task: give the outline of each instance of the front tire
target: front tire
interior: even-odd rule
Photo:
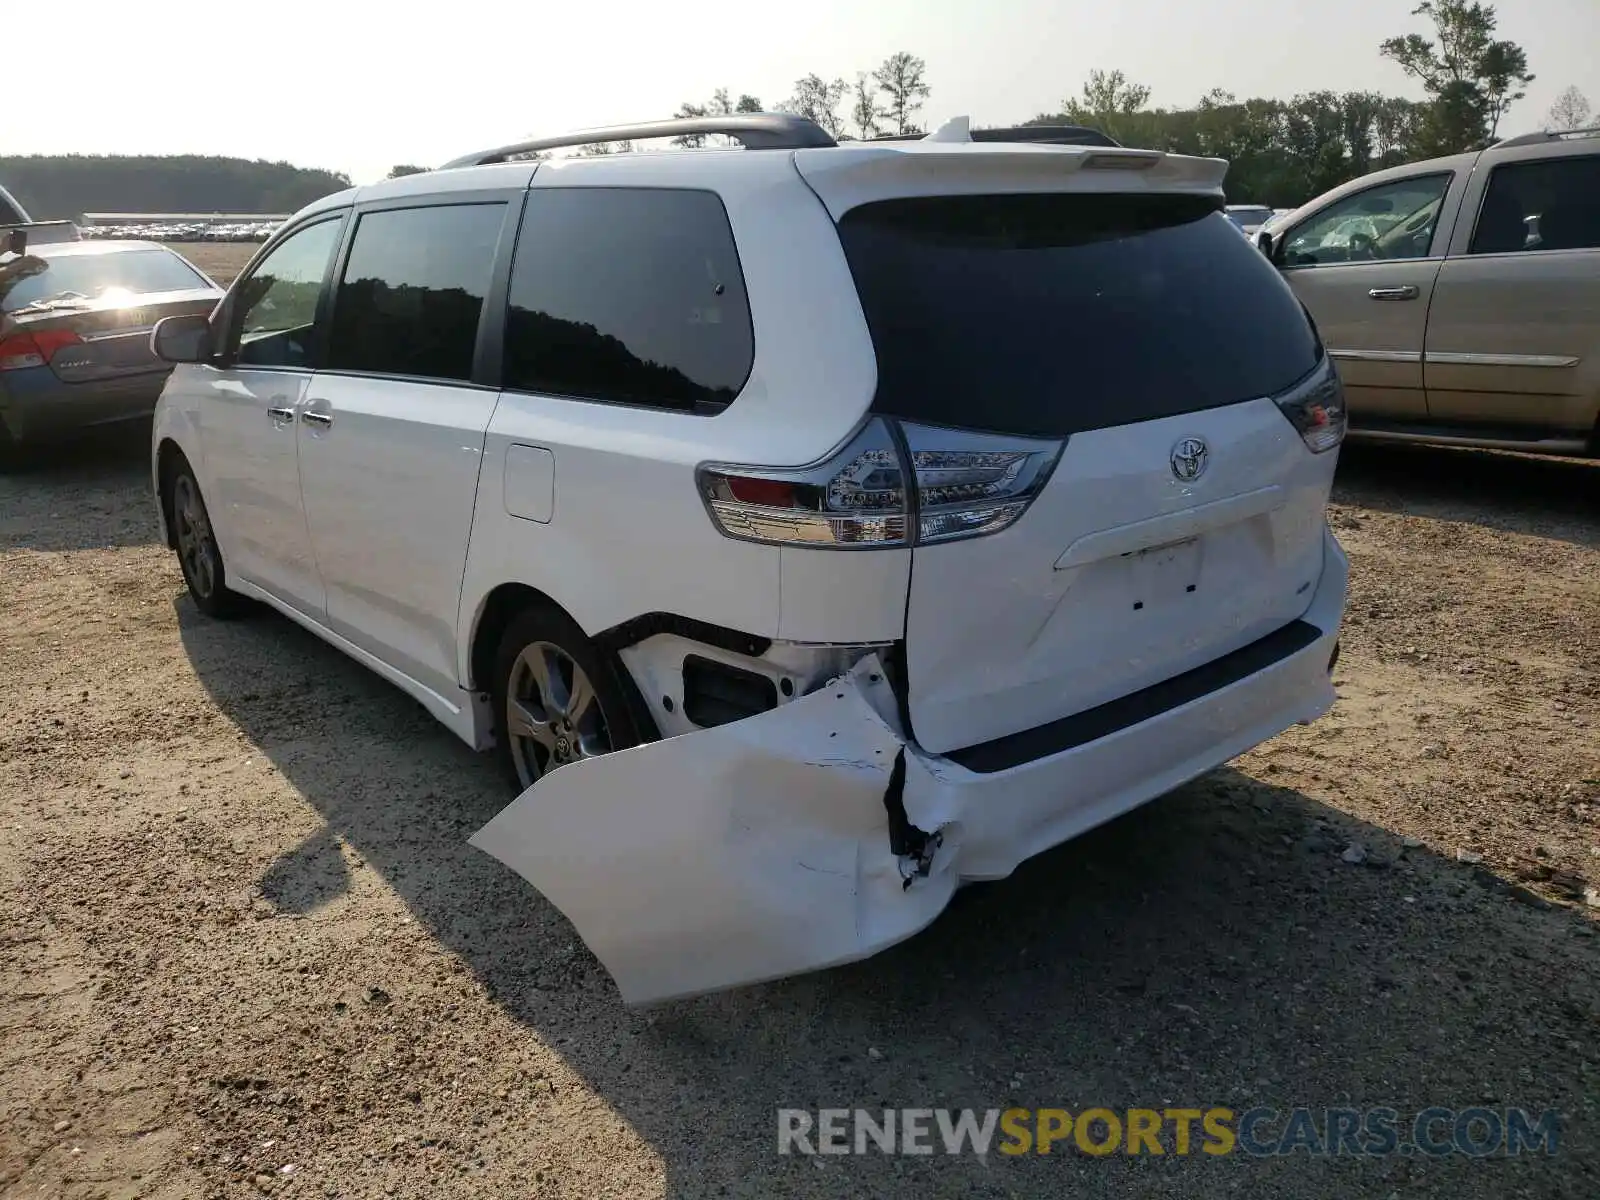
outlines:
[[[0,419],[0,473],[8,474],[19,471],[22,466],[22,455],[20,446],[6,426],[4,421]]]
[[[553,605],[541,603],[524,610],[506,629],[497,651],[492,688],[497,752],[508,779],[519,793],[558,767],[638,744],[640,739],[620,685],[610,666],[572,619]]]
[[[168,487],[168,519],[183,575],[192,599],[202,612],[213,618],[226,619],[239,615],[244,609],[243,598],[226,587],[226,570],[199,486],[189,465],[183,461],[174,471]]]

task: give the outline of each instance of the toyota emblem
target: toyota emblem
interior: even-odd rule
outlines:
[[[1208,448],[1205,442],[1198,438],[1191,437],[1180,440],[1171,451],[1169,462],[1174,477],[1182,482],[1191,482],[1199,478],[1205,471],[1208,459]]]

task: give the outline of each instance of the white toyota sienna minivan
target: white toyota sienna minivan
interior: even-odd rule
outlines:
[[[960,120],[923,139],[839,144],[801,117],[759,114],[597,131],[522,143],[316,201],[266,243],[210,318],[171,317],[152,336],[175,369],[156,413],[153,472],[161,517],[196,605],[219,618],[262,600],[400,686],[468,744],[500,753],[519,793],[471,842],[525,877],[567,915],[632,1004],[686,995],[860,959],[930,924],[962,881],[1004,878],[1023,860],[1155,797],[1328,708],[1348,569],[1323,512],[1346,422],[1339,380],[1302,305],[1223,213],[1225,163],[1114,146],[975,139]],[[534,160],[533,152],[629,138],[716,136],[743,147]]]

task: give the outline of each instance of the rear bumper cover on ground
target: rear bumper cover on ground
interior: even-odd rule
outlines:
[[[1023,861],[1165,793],[1295,724],[1322,715],[1334,701],[1328,666],[1338,637],[1348,577],[1347,560],[1330,533],[1325,534],[1325,570],[1303,620],[1313,637],[1245,675],[1194,697],[1177,694],[1146,719],[1037,759],[978,773],[947,757],[928,755],[901,735],[894,697],[874,657],[827,687],[759,716],[564,767],[527,790],[470,840],[525,877],[563,911],[614,978],[626,1003],[648,1003],[746,984],[865,958],[920,931],[940,913],[961,881],[1003,878]],[[916,850],[899,854],[891,845],[891,829],[908,821]]]

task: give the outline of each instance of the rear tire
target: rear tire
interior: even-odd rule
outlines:
[[[227,588],[225,566],[198,483],[188,462],[181,460],[172,472],[166,488],[166,511],[181,570],[192,599],[200,611],[213,618],[229,620],[245,611],[245,598]]]
[[[0,473],[11,473],[19,470],[22,465],[21,448],[2,420],[0,420]]]
[[[558,766],[636,745],[641,741],[624,694],[611,666],[574,621],[552,603],[538,603],[524,610],[508,625],[497,650],[491,687],[497,755],[509,782],[519,793]]]

